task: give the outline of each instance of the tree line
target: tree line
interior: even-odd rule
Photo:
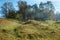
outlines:
[[[40,21],[50,20],[54,20],[54,14],[55,16],[54,12],[55,10],[54,6],[51,1],[47,1],[46,3],[40,2],[40,4],[39,5],[35,4],[31,6],[32,5],[28,5],[26,1],[19,1],[17,2],[18,6],[18,10],[16,11],[12,3],[10,2],[5,2],[1,8],[2,9],[2,13],[6,15],[4,15],[6,19],[7,18],[22,20],[24,21],[29,20],[40,20],[38,21],[42,20]]]

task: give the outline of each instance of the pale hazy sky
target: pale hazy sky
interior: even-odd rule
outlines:
[[[60,0],[25,0],[23,1],[27,1],[28,4],[32,5],[36,3],[36,4],[40,4],[40,2],[52,1],[53,4],[57,12],[58,10],[60,13]],[[17,1],[19,0],[0,0],[0,7],[1,7],[3,3],[8,1],[13,3],[16,9],[17,7],[16,8],[17,4]]]
[[[24,0],[28,2],[28,4],[29,4],[33,5],[34,3],[39,4],[41,2],[53,1],[52,2],[53,4],[56,10],[56,11],[60,11],[60,0]]]

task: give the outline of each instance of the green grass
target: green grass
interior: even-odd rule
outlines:
[[[0,19],[0,40],[60,40],[60,23],[58,24],[57,25],[55,21],[44,21],[46,22],[32,20],[31,19],[31,23],[27,24],[19,23],[19,21],[10,19]]]

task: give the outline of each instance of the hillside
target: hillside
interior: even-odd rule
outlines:
[[[60,40],[60,24],[59,26],[60,23],[57,23],[53,21],[44,21],[46,22],[39,21],[31,20],[31,23],[25,24],[18,22],[20,21],[9,19],[0,19],[0,40]]]

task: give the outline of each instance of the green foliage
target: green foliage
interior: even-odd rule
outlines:
[[[27,18],[26,14],[27,10],[26,12],[27,7],[27,3],[24,1],[20,1],[22,2],[18,1],[19,13],[23,14],[22,15],[22,20],[26,20]]]
[[[2,12],[5,14],[6,18],[14,18],[19,20],[26,21],[30,19],[37,20],[43,20],[41,21],[50,20],[54,20],[54,14],[55,16],[54,11],[54,7],[51,1],[47,1],[46,3],[42,3],[42,1],[39,5],[39,6],[38,8],[37,4],[32,5],[32,6],[27,4],[27,2],[23,1],[18,1],[18,6],[19,10],[17,11],[15,10],[11,2],[7,2],[3,4],[2,8]]]
[[[6,18],[15,18],[15,14],[16,16],[15,11],[15,10],[12,3],[10,2],[5,2],[1,8],[2,10],[3,15],[4,14]]]
[[[27,5],[28,4],[24,1],[20,1],[18,2],[19,12],[20,14],[23,20],[33,19],[34,20],[43,20],[41,21],[48,20],[54,20],[54,7],[51,1],[47,1],[46,3],[42,3],[42,1],[39,5],[39,6],[38,8],[37,4],[31,5],[33,6]],[[21,15],[21,14],[22,14],[23,15]]]

